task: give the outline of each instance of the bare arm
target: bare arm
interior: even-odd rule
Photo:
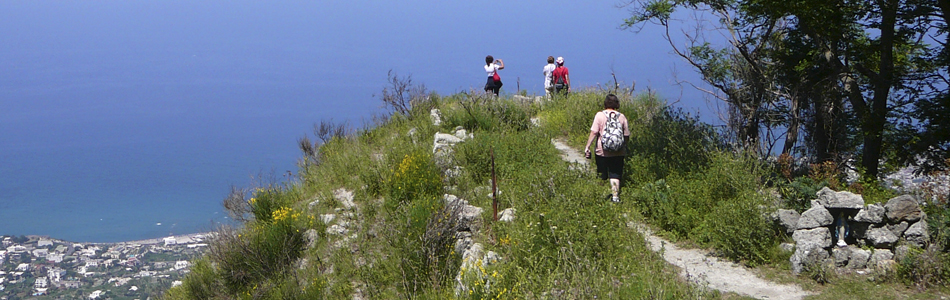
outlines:
[[[567,86],[567,90],[570,91],[570,85],[571,87],[569,76],[569,74],[564,74],[565,82]]]
[[[590,158],[591,156],[591,152],[590,147],[592,143],[597,137],[599,133],[595,131],[591,131],[588,139],[585,146],[585,157]]]
[[[505,68],[504,65],[503,61],[501,59],[497,59],[496,61],[498,65],[498,69],[500,70]]]

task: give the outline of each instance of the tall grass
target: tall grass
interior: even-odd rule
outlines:
[[[755,160],[726,151],[716,132],[691,115],[669,108],[653,95],[626,95],[620,109],[630,120],[632,135],[625,167],[623,202],[619,205],[602,199],[608,187],[589,170],[579,170],[562,161],[549,140],[564,137],[572,146],[584,145],[594,113],[602,109],[604,92],[581,91],[540,104],[527,104],[463,93],[444,97],[431,95],[373,127],[325,138],[319,145],[308,143],[297,179],[282,186],[261,188],[246,198],[237,192],[228,206],[248,218],[241,228],[221,232],[209,255],[199,260],[182,285],[167,292],[165,299],[430,299],[716,299],[722,295],[685,283],[659,255],[649,250],[631,222],[646,221],[670,237],[713,249],[720,255],[752,265],[788,263],[772,254],[781,238],[768,224],[765,210],[773,200],[761,189],[766,170]],[[458,207],[444,205],[443,193],[452,193],[485,210],[476,221],[473,240],[499,256],[499,261],[478,261],[463,269],[455,232],[466,229],[458,221]],[[475,136],[455,146],[451,161],[458,164],[460,174],[447,179],[431,153],[435,132],[452,132],[459,125]],[[510,223],[492,221],[490,184],[492,151],[495,156],[499,209],[515,208],[518,216]],[[356,208],[346,208],[333,196],[340,188],[353,192]],[[430,108],[440,108],[443,123],[435,127],[428,118]],[[344,234],[329,233],[326,228],[335,225],[346,227]],[[540,118],[540,128],[531,124],[534,116]],[[466,290],[455,290],[460,280]]]

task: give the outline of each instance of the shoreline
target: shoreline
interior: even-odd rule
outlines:
[[[206,240],[209,236],[213,236],[216,232],[211,231],[209,232],[199,232],[195,233],[171,235],[162,237],[129,241],[109,242],[77,242],[53,238],[49,236],[37,235],[23,235],[28,238],[33,239],[46,239],[65,244],[69,243],[72,244],[97,245],[148,245],[163,244],[166,238],[174,238],[178,244],[190,243],[190,242]],[[14,235],[6,235],[10,237]]]

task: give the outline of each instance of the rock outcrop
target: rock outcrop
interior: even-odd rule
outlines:
[[[810,265],[833,265],[839,268],[856,269],[874,268],[880,270],[887,270],[895,265],[893,249],[899,245],[910,245],[920,247],[926,247],[929,240],[927,229],[926,216],[921,210],[915,198],[908,195],[892,198],[884,205],[876,204],[865,204],[862,196],[848,192],[836,192],[824,187],[812,203],[812,207],[804,212],[796,219],[795,211],[779,210],[772,215],[776,225],[788,232],[792,232],[792,237],[795,242],[794,252],[790,260],[793,272],[798,273]],[[861,249],[868,246],[873,247],[873,251]]]

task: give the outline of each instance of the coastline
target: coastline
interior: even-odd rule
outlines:
[[[177,244],[182,244],[196,242],[200,242],[215,234],[215,232],[200,232],[196,233],[183,234],[175,235],[171,235],[163,237],[147,239],[115,242],[77,242],[53,238],[48,236],[36,235],[26,235],[27,238],[34,239],[47,239],[56,242],[66,244],[102,245],[147,245],[164,244],[166,238],[174,238]]]

